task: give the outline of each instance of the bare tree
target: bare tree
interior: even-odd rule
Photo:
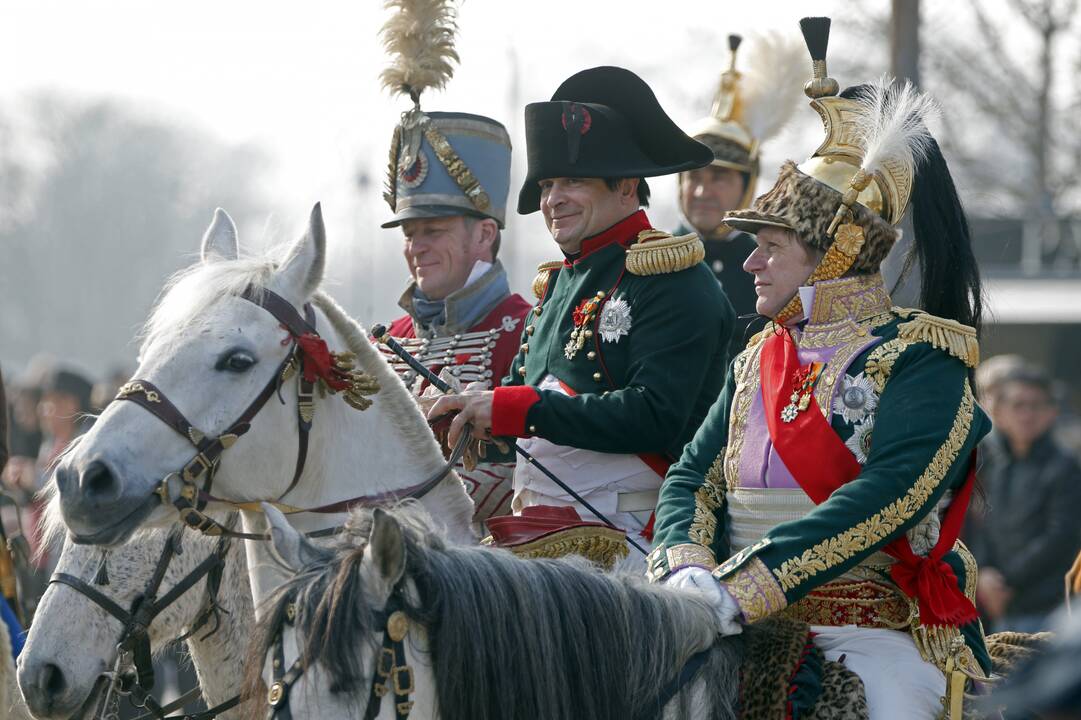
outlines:
[[[1065,92],[1057,92],[1057,82],[1070,65],[1059,43],[1074,27],[1078,0],[1005,0],[1009,18],[1000,13],[992,17],[985,3],[969,0],[967,9],[972,21],[962,34],[957,27],[936,29],[937,41],[929,44],[925,58],[934,82],[957,107],[945,116],[950,125],[949,135],[963,169],[978,184],[993,187],[1008,196],[1019,213],[1038,219],[1052,218],[1077,209],[1068,206],[1067,199],[1078,183],[1077,168],[1081,158],[1081,125],[1076,110],[1081,101],[1081,89],[1073,82]],[[987,128],[982,132],[969,132],[977,122]],[[968,37],[967,42],[957,42],[958,37]],[[1034,45],[1034,56],[1027,48]]]
[[[227,207],[238,218],[263,215],[258,179],[266,161],[254,148],[226,146],[195,130],[179,128],[118,102],[76,102],[45,94],[30,101],[25,114],[32,120],[11,137],[14,144],[33,143],[43,156],[28,177],[25,167],[0,165],[0,188],[17,187],[27,191],[22,211],[11,224],[0,227],[0,359],[18,365],[41,350],[100,371],[116,363],[130,363],[135,353],[129,342],[168,274],[190,263],[215,206]],[[0,125],[0,148],[6,138]]]

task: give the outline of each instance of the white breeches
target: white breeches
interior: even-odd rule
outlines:
[[[903,631],[846,626],[840,627],[812,626],[811,630],[816,633],[815,642],[828,660],[837,661],[844,655],[844,665],[857,674],[864,683],[870,720],[932,720],[941,716],[944,708],[943,701],[946,691],[946,680],[942,671],[922,658],[911,637]]]

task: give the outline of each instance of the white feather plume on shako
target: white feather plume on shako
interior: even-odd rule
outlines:
[[[443,89],[452,77],[460,58],[454,46],[458,30],[456,4],[450,0],[385,0],[385,7],[390,13],[380,32],[390,62],[380,75],[382,86],[396,96],[409,97],[413,106],[403,112],[390,142],[384,198],[394,215],[382,227],[394,227],[406,220],[446,216],[467,215],[495,220],[501,229],[505,226],[506,197],[509,191],[510,139],[504,125],[491,118],[464,112],[431,112],[421,109],[421,96],[427,89]],[[428,171],[440,165],[446,173]]]
[[[391,57],[391,63],[380,75],[382,86],[393,93],[407,95],[417,104],[422,92],[429,88],[442,89],[453,75],[455,64],[460,61],[454,45],[457,31],[457,11],[451,0],[387,0],[384,7],[393,12],[382,27],[381,34],[385,50]]]

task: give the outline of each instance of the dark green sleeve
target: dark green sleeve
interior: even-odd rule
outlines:
[[[569,396],[553,391],[539,391],[539,400],[528,409],[526,421],[538,429],[537,434],[553,443],[609,453],[672,452],[680,439],[690,436],[689,422],[708,375],[722,373],[726,363],[727,343],[733,324],[733,311],[710,276],[711,289],[701,282],[709,273],[681,278],[679,273],[648,284],[635,298],[635,327],[627,337],[629,360],[624,387],[610,391]],[[516,374],[519,359],[511,366]]]
[[[925,517],[947,490],[958,487],[965,479],[972,451],[990,424],[974,402],[964,363],[924,343],[904,345],[881,394],[868,456],[860,474],[801,519],[777,525],[762,540],[746,548],[716,569],[715,573],[740,604],[748,621],[758,620],[802,598],[814,588],[833,579],[883,547]]]
[[[655,517],[653,549],[647,561],[649,578],[655,581],[682,567],[697,565],[711,570],[717,565],[716,558],[729,555],[725,538],[725,489],[722,464],[727,439],[731,400],[735,389],[735,377],[744,356],[739,356],[729,370],[723,390],[690,443],[686,445],[680,460],[669,469],[662,487]]]

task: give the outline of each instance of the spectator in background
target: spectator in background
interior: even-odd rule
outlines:
[[[92,384],[80,373],[71,369],[57,368],[47,373],[42,385],[41,401],[38,406],[38,415],[44,437],[37,463],[37,472],[29,480],[33,486],[26,486],[27,477],[21,478],[23,489],[31,493],[37,492],[51,473],[55,462],[73,440],[88,429],[94,420],[86,414],[92,411],[91,402]],[[29,504],[29,517],[24,519],[24,527],[28,533],[32,550],[37,552],[40,542],[38,522],[42,509],[38,500],[32,500]]]
[[[1008,375],[1020,369],[1031,367],[1030,363],[1021,356],[1014,354],[1000,354],[982,361],[976,369],[974,378],[977,399],[986,412],[993,417],[994,398],[1003,379]]]
[[[94,413],[100,414],[112,402],[120,388],[131,377],[131,373],[122,367],[114,367],[108,374],[105,379],[94,384],[91,396],[91,406]]]
[[[1081,471],[1075,458],[1056,443],[1052,434],[1059,408],[1052,381],[1042,370],[1026,364],[1010,369],[995,385],[990,405],[994,429],[982,443],[983,461],[978,473],[986,499],[984,512],[970,514],[966,537],[981,569],[976,595],[985,618],[995,630],[1038,631],[1047,628],[1047,616],[1063,600],[1063,579],[1081,542],[1081,527],[1075,519],[1081,504]]]

